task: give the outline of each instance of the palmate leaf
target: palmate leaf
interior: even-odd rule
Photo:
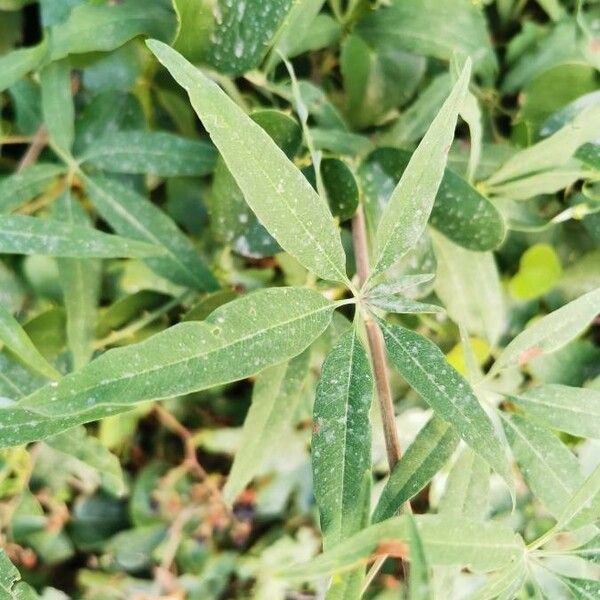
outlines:
[[[325,201],[319,197],[302,174],[277,146],[266,132],[249,118],[218,86],[171,48],[155,40],[149,40],[148,46],[176,80],[188,92],[192,104],[244,195],[247,202],[263,224],[284,249],[295,257],[307,268],[322,278],[347,283],[344,252],[338,231]]]
[[[3,216],[0,220],[0,254],[19,254],[82,258],[127,258],[144,258],[163,254],[164,250],[158,246],[105,233],[75,224],[49,219],[17,215],[19,216]]]
[[[163,249],[163,256],[149,258],[146,262],[156,273],[178,284],[212,292],[219,287],[218,282],[204,263],[193,245],[166,213],[130,188],[113,179],[98,176],[90,177],[82,175],[86,190],[92,202],[102,217],[114,230],[123,235],[153,244]]]
[[[426,338],[408,329],[379,320],[383,334],[389,359],[403,377],[433,409],[437,415],[454,427],[464,441],[487,462],[502,477],[512,490],[512,479],[505,446],[495,431],[491,421],[482,407],[467,381],[449,364],[440,349]]]
[[[314,429],[312,440],[311,457],[315,496],[319,507],[321,527],[326,550],[360,530],[363,520],[364,509],[362,499],[370,493],[371,435],[369,412],[373,395],[373,378],[367,354],[354,328],[343,336],[325,360],[317,388],[313,413]]]
[[[46,360],[37,349],[27,334],[13,316],[0,304],[0,342],[13,352],[22,361],[31,368],[48,378],[53,379],[60,379],[61,375]]]
[[[432,566],[451,565],[469,566],[473,571],[488,571],[500,568],[513,560],[517,560],[522,557],[525,549],[522,538],[509,527],[498,523],[429,515],[418,515],[414,517],[429,562]],[[375,554],[389,554],[389,547],[394,544],[399,546],[410,539],[410,529],[407,522],[408,516],[404,514],[370,526],[305,564],[293,565],[282,570],[278,575],[290,579],[307,579],[347,570],[362,564]]]
[[[490,378],[502,369],[517,365],[522,365],[530,360],[543,354],[557,350],[582,333],[599,312],[600,302],[600,288],[588,293],[569,303],[539,320],[522,332],[510,342],[497,359],[489,373]]]
[[[223,495],[226,503],[231,506],[236,498],[252,478],[268,456],[277,450],[277,444],[293,425],[292,420],[295,415],[295,409],[301,396],[310,364],[310,351],[308,350],[291,360],[267,368],[258,375],[254,384],[251,406],[245,418],[240,445],[237,451],[226,483],[223,489]]]
[[[66,376],[55,386],[47,386],[16,404],[0,410],[2,424],[0,444],[37,439],[39,427],[27,427],[25,411],[75,424],[84,423],[100,415],[125,410],[140,402],[167,398],[202,390],[248,377],[271,365],[282,362],[300,353],[325,330],[331,319],[335,305],[316,292],[302,288],[270,288],[250,294],[220,307],[205,321],[180,323],[140,343],[108,351],[79,371]]]
[[[408,501],[427,485],[432,478],[446,463],[456,448],[460,439],[453,427],[437,417],[433,417],[420,432],[394,468],[382,492],[372,518],[372,522],[379,522],[391,517]]]
[[[370,277],[374,277],[391,266],[412,248],[421,236],[429,219],[447,161],[448,152],[453,138],[457,119],[470,79],[470,61],[467,61],[456,84],[417,148],[392,195],[379,223],[376,235],[376,248],[374,264]]]
[[[556,384],[549,384],[540,386],[520,394],[511,395],[510,399],[528,413],[552,428],[582,437],[593,438],[600,438],[600,390],[573,387]]]
[[[98,140],[79,158],[80,162],[102,170],[119,173],[146,173],[164,177],[183,176],[203,176],[211,173],[215,166],[217,156],[214,147],[203,141],[185,138],[171,133],[155,131],[134,131],[114,131],[103,136]]]

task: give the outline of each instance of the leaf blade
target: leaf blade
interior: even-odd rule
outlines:
[[[422,234],[431,213],[437,192],[443,176],[458,114],[469,82],[470,74],[470,61],[467,61],[458,80],[447,99],[414,153],[381,218],[376,235],[376,256],[370,278],[384,271],[403,256],[416,242]]]
[[[195,247],[176,225],[169,216],[142,196],[114,179],[96,176],[81,176],[90,198],[98,212],[119,234],[164,248],[164,256],[146,259],[147,264],[160,275],[178,284],[212,292],[219,288],[219,284],[202,260]]]
[[[373,378],[368,357],[354,327],[350,332],[346,333],[325,360],[317,388],[313,416],[314,424],[311,455],[315,496],[318,503],[325,550],[359,530],[363,520],[364,507],[358,499],[365,496],[365,483],[370,484],[370,471],[371,443],[369,413],[373,392]]]
[[[429,340],[410,330],[380,321],[385,341],[389,359],[410,385],[414,388],[442,419],[454,426],[464,441],[501,475],[508,485],[512,488],[512,479],[504,445],[496,433],[490,420],[469,385],[457,371],[448,364],[442,352]]]
[[[52,219],[16,215],[3,217],[0,221],[0,253],[13,254],[39,255],[78,258],[117,258],[121,257],[144,258],[161,254],[163,250],[157,246],[94,230]]]
[[[146,44],[188,93],[193,106],[201,118],[251,208],[280,245],[310,270],[325,279],[347,283],[344,254],[339,235],[328,208],[300,172],[276,145],[264,130],[250,120],[227,95],[175,51],[158,41],[152,39]],[[271,177],[271,172],[278,172],[277,182]]]

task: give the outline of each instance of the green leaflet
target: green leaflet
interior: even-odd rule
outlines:
[[[189,139],[170,133],[158,131],[141,131],[134,130],[109,132],[93,143],[83,155],[79,158],[81,162],[102,170],[119,173],[146,173],[163,177],[184,176],[205,176],[213,171],[216,161],[216,153],[213,147],[204,141]]]
[[[216,163],[208,205],[211,221],[211,227],[219,240],[231,244],[237,253],[254,257],[271,256],[280,251],[280,247],[259,222],[245,200],[242,192],[222,159],[220,157]],[[285,113],[274,110],[259,110],[251,113],[250,118],[262,127],[290,159],[295,155],[302,142],[302,130],[297,121]]]
[[[376,523],[392,517],[401,507],[427,485],[432,478],[447,462],[456,448],[460,439],[453,427],[437,417],[433,417],[420,432],[394,468],[384,488],[371,520]]]
[[[42,109],[43,117],[51,141],[63,152],[70,153],[75,137],[75,112],[71,89],[71,66],[69,58],[51,62],[40,71],[40,79],[42,94]]]
[[[52,367],[40,353],[24,330],[12,315],[0,304],[0,341],[27,365],[39,373],[50,379],[60,379],[61,375]]]
[[[191,101],[249,204],[260,220],[284,249],[294,256],[307,268],[322,278],[346,283],[345,258],[339,234],[326,204],[316,193],[298,169],[294,166],[263,129],[255,123],[215,84],[169,47],[155,40],[150,40],[148,46],[188,93]],[[275,179],[270,173],[278,173]]]
[[[409,596],[410,600],[433,600],[433,596],[431,586],[429,572],[429,568],[422,540],[412,514],[406,514],[409,533],[410,559],[409,592]]]
[[[324,331],[330,321],[335,306],[318,293],[309,289],[289,287],[264,289],[219,307],[205,321],[180,323],[138,344],[108,351],[79,371],[66,376],[57,386],[47,386],[22,401],[18,406],[46,416],[66,416],[89,411],[98,407],[129,406],[143,401],[167,398],[193,392],[242,379],[299,354]]]
[[[411,249],[422,235],[430,215],[439,185],[442,179],[447,160],[447,156],[454,133],[457,117],[467,89],[470,77],[470,61],[467,61],[455,86],[414,153],[381,217],[376,235],[376,256],[370,278],[383,272]]]
[[[363,520],[363,503],[359,499],[369,494],[371,462],[371,432],[369,414],[373,393],[373,378],[368,356],[354,328],[341,337],[338,343],[325,360],[317,388],[313,413],[314,430],[312,440],[311,457],[315,495],[320,513],[320,519],[325,551],[360,530]]]
[[[503,425],[514,456],[531,491],[545,506],[552,515],[556,517],[561,513],[566,503],[583,481],[578,462],[575,456],[557,437],[547,430],[518,415],[504,415]]]
[[[586,543],[578,548],[566,552],[566,554],[573,554],[593,563],[600,564],[600,533]]]
[[[72,370],[77,370],[88,363],[93,353],[93,342],[95,338],[98,299],[100,290],[101,278],[101,261],[92,259],[58,258],[57,263],[63,294],[63,299],[67,314],[67,338],[72,357]],[[69,190],[58,200],[55,206],[54,216],[58,220],[91,228],[90,220],[82,206],[73,199]]]
[[[4,549],[0,549],[0,596],[1,600],[39,600],[38,594],[26,583],[21,580],[21,576],[17,569],[11,562]]]
[[[239,75],[252,68],[257,66],[265,54],[282,21],[292,5],[292,0],[271,0],[266,3],[249,2],[240,4],[223,0],[175,0],[174,5],[177,12],[179,24],[174,47],[189,60],[204,63],[219,71],[233,75]]]
[[[139,35],[144,35],[170,41],[173,37],[175,29],[175,14],[169,3],[162,0],[149,3],[145,0],[126,0],[117,4],[97,5],[86,3],[74,8],[65,22],[55,25],[52,29],[50,53],[52,60],[58,60],[68,55],[101,51],[109,51],[117,48],[129,40]]]
[[[19,208],[33,198],[42,192],[60,175],[66,171],[66,167],[61,165],[37,163],[21,171],[0,179],[0,213],[7,213]]]
[[[430,565],[460,565],[467,566],[476,571],[487,571],[499,568],[523,555],[524,545],[521,537],[513,532],[512,528],[493,522],[484,523],[461,518],[451,518],[429,515],[418,515],[414,517]],[[344,541],[307,563],[291,566],[282,570],[280,576],[291,579],[303,579],[317,577],[349,569],[365,562],[375,553],[385,553],[384,549],[378,552],[378,546],[386,542],[401,542],[410,540],[410,531],[407,523],[408,515],[403,515],[372,525]]]
[[[389,360],[399,371],[403,377],[422,397],[434,410],[436,414],[454,427],[464,441],[487,462],[498,473],[512,489],[512,480],[506,451],[490,420],[468,383],[447,361],[440,349],[429,340],[410,330],[379,321],[384,337]]]
[[[449,474],[443,496],[440,502],[439,513],[448,516],[460,516],[476,520],[483,520],[488,512],[490,471],[487,463],[469,448],[465,448],[458,457]]]
[[[82,177],[88,195],[101,216],[119,233],[154,245],[163,249],[163,255],[146,259],[147,264],[160,275],[180,285],[211,291],[218,289],[218,283],[201,258],[198,252],[189,239],[184,235],[167,214],[136,192],[117,181],[106,177]]]
[[[451,88],[451,79],[449,73],[443,73],[436,76],[407,109],[403,111],[389,131],[383,134],[381,140],[382,145],[390,145],[396,147],[407,147],[422,137],[440,109]]]
[[[130,407],[104,406],[90,411],[67,416],[45,416],[27,408],[21,408],[19,403],[4,401],[0,407],[0,448],[4,448],[16,446],[34,441],[42,440],[69,430],[78,425],[106,417],[118,412],[124,412]]]
[[[468,596],[468,600],[508,600],[514,598],[521,588],[527,574],[526,562],[523,557],[514,561],[507,566],[492,577],[489,582],[476,590],[473,594]]]
[[[563,529],[568,529],[572,523],[574,528],[585,524],[596,522],[600,516],[600,466],[599,464],[587,479],[586,479],[565,504],[557,520],[554,531],[559,531]]]
[[[470,56],[477,71],[481,71],[488,75],[495,70],[496,62],[492,49],[481,9],[466,0],[447,0],[443,3],[433,0],[394,0],[385,8],[372,12],[358,23],[357,31],[368,43],[376,47],[389,46],[444,60],[450,60],[457,54],[462,58]]]
[[[55,450],[72,457],[90,467],[96,472],[99,481],[104,489],[113,495],[123,495],[126,490],[126,486],[119,459],[100,443],[97,438],[87,434],[85,428],[80,427],[47,439],[46,443]]]
[[[517,153],[511,158],[493,175],[486,182],[486,186],[493,189],[504,183],[518,178],[548,170],[555,170],[568,164],[578,147],[595,139],[600,129],[600,105],[593,105],[584,109],[569,123],[552,135],[536,144]],[[543,176],[549,176],[546,172]]]
[[[379,295],[375,296],[368,296],[366,300],[368,304],[381,309],[387,312],[400,314],[423,313],[439,313],[444,312],[444,308],[440,306],[436,305],[418,302],[406,297],[391,295]]]
[[[46,39],[36,46],[11,51],[0,58],[0,92],[4,91],[18,81],[29,72],[36,69],[45,57],[48,47]]]
[[[120,257],[137,258],[160,255],[164,251],[159,247],[95,230],[52,219],[43,219],[18,215],[0,219],[0,254],[38,254],[46,256],[63,256],[77,258],[116,258]]]
[[[538,386],[521,394],[510,395],[510,399],[528,413],[552,428],[582,437],[593,438],[600,438],[600,390],[573,387],[556,384]]]
[[[501,244],[505,236],[506,228],[500,212],[493,204],[458,173],[447,167],[444,172],[434,203],[429,224],[462,247],[479,252],[494,249]],[[368,219],[371,223],[379,220],[381,213],[389,201],[394,187],[400,179],[410,160],[411,153],[405,150],[384,147],[376,150],[369,155],[361,165],[359,173],[363,181],[363,190],[365,194],[365,207]]]
[[[573,596],[574,600],[596,600],[600,595],[600,581],[596,580],[561,576],[560,579],[566,584]]]
[[[27,368],[6,352],[0,352],[0,397],[9,398],[17,400],[31,393],[45,384],[46,382],[41,375],[35,375]]]
[[[490,378],[501,370],[512,366],[525,364],[534,357],[557,350],[582,333],[596,316],[600,305],[600,289],[596,289],[582,296],[540,319],[515,337],[502,352],[494,364],[489,374]]]
[[[289,361],[272,366],[259,373],[254,384],[251,406],[245,419],[240,446],[237,450],[223,493],[225,501],[231,506],[237,497],[251,480],[269,454],[277,451],[277,444],[293,425],[292,419],[295,415],[295,409],[300,398],[308,372],[310,360],[310,351],[306,351]]]
[[[447,313],[454,322],[464,325],[470,333],[484,338],[491,344],[495,344],[505,329],[507,317],[504,296],[497,267],[492,253],[474,252],[464,249],[448,240],[444,236],[432,234],[438,267],[435,282],[435,291],[444,304]]]

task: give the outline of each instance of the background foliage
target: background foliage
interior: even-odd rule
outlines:
[[[269,0],[0,0],[0,560],[0,598],[315,598],[349,598],[360,595],[366,560],[389,555],[365,593],[366,598],[597,598],[600,502],[600,187],[600,4],[551,0]],[[391,370],[396,424],[404,455],[389,477],[385,445],[363,331],[350,325],[354,312],[348,289],[358,287],[350,222],[361,205],[374,266],[364,294],[383,331]],[[394,516],[410,500],[415,515]]]

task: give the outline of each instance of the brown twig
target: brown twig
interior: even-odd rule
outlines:
[[[397,433],[392,396],[385,354],[384,341],[379,327],[376,322],[371,319],[369,315],[365,315],[365,325],[372,362],[377,391],[377,395],[381,411],[388,462],[391,472],[401,456],[401,448]],[[363,208],[359,207],[352,221],[352,234],[359,281],[359,288],[363,286],[369,275],[369,264],[367,236]]]
[[[37,161],[38,158],[43,149],[46,145],[48,141],[48,132],[46,126],[41,125],[35,133],[27,150],[19,162],[17,168],[17,172],[20,172]]]
[[[391,473],[401,457],[401,447],[397,432],[393,402],[385,353],[384,340],[379,326],[367,313],[364,317],[368,343],[371,357],[381,415],[389,469]],[[368,243],[363,209],[360,205],[352,221],[352,235],[359,282],[359,288],[363,287],[368,278],[370,269],[369,262]],[[382,554],[375,561],[367,573],[363,587],[363,594],[377,574],[388,556]],[[413,512],[408,500],[403,507],[406,512]],[[407,574],[407,567],[404,561],[402,562],[405,578]]]

